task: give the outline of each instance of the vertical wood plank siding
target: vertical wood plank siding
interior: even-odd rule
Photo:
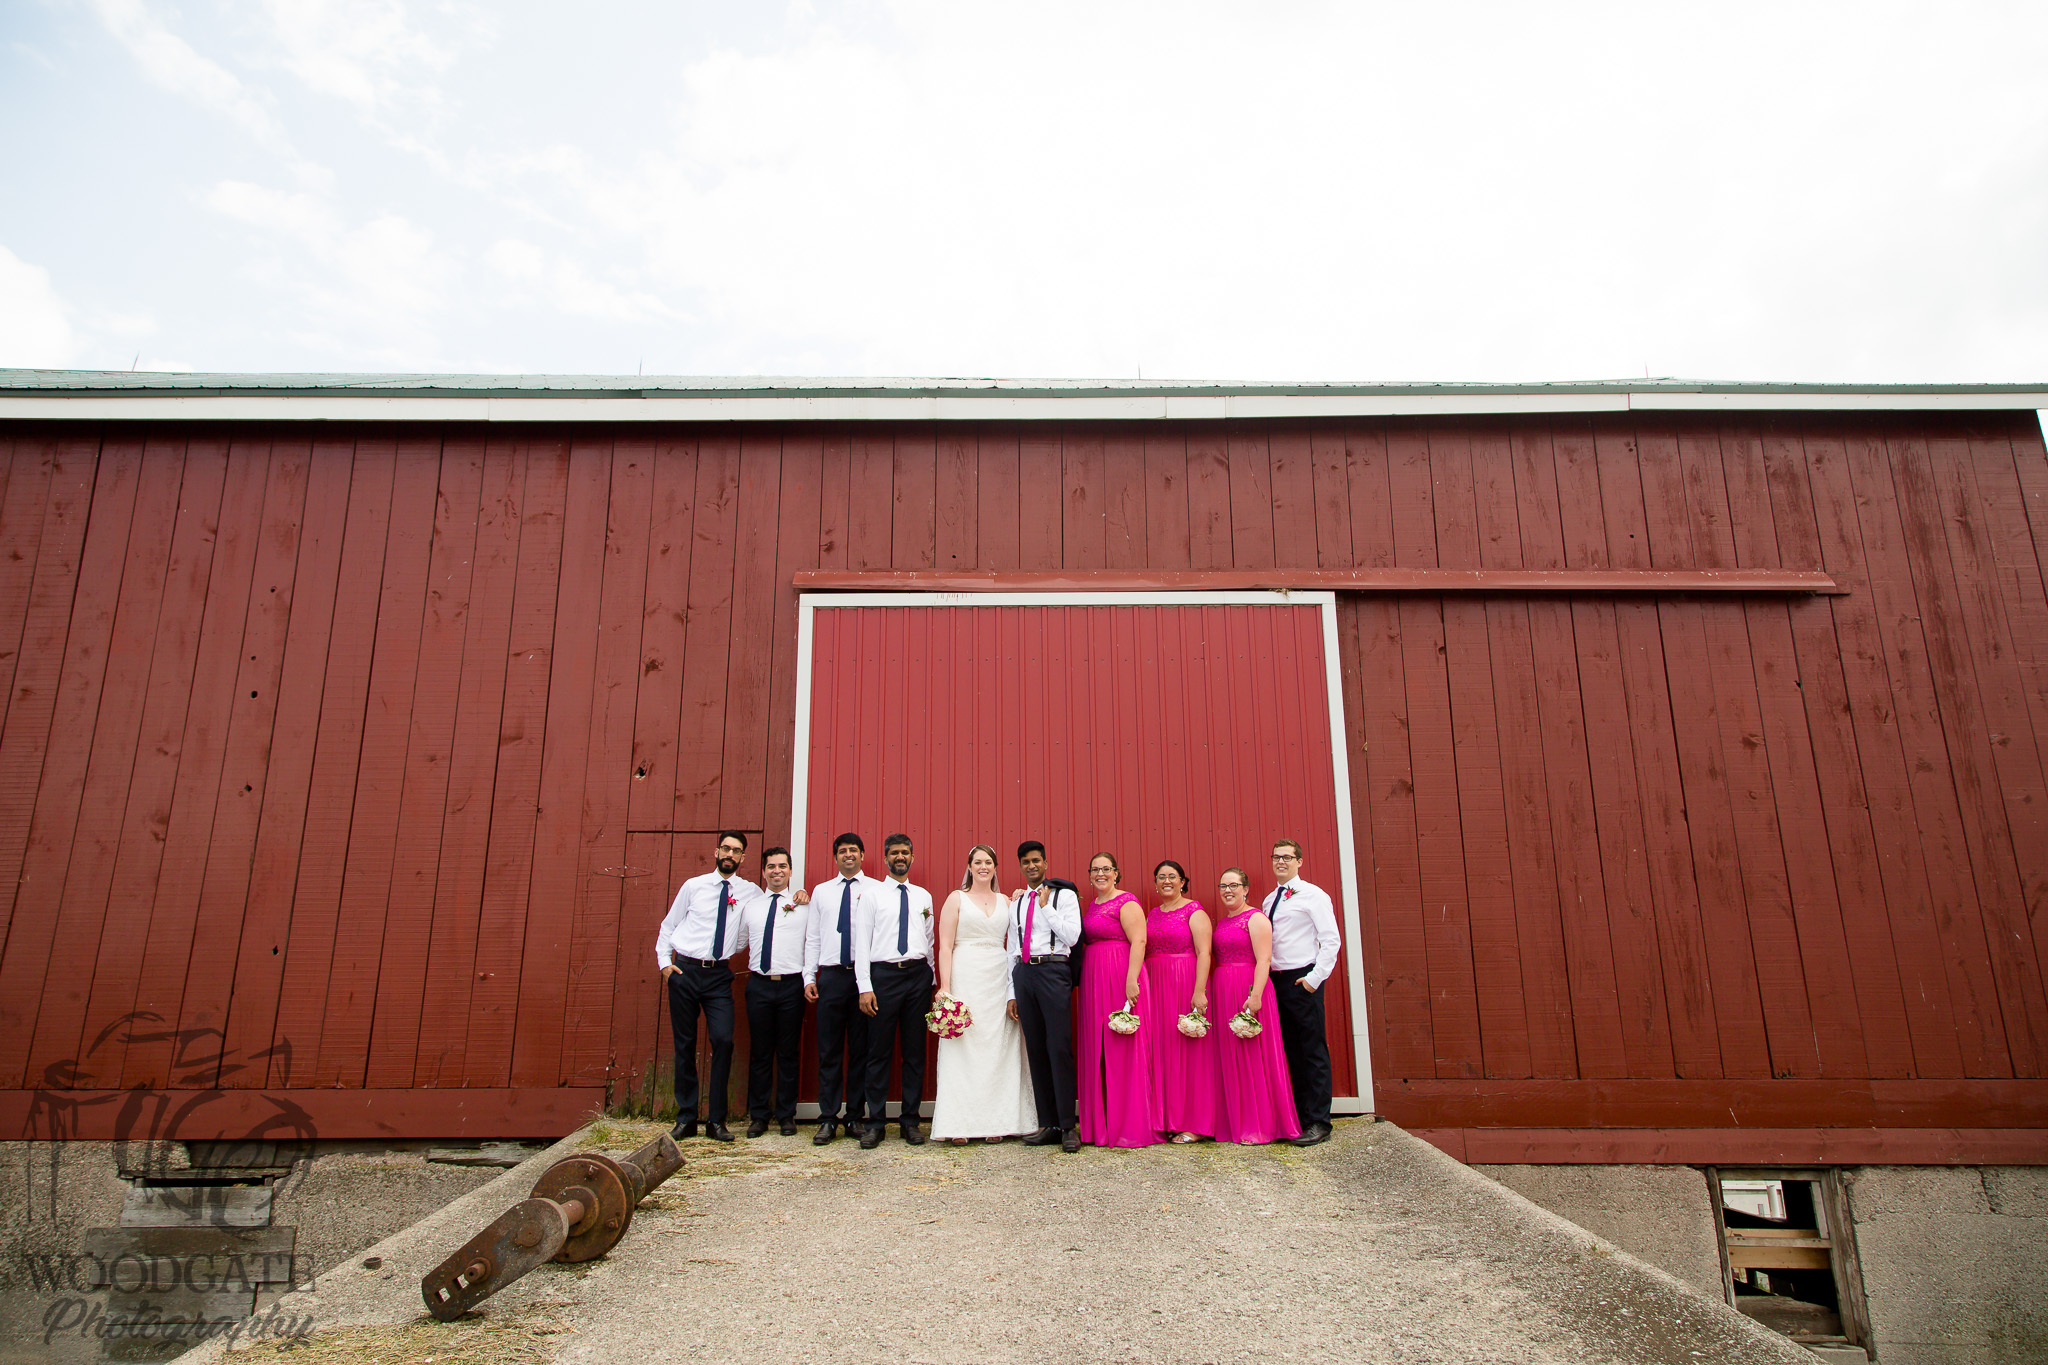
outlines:
[[[1337,624],[1363,916],[1345,945],[1363,961],[1378,1108],[1425,1130],[1885,1125],[1910,1130],[2048,1128],[2048,462],[2032,417],[1790,415],[1167,425],[890,425],[530,430],[111,426],[94,439],[18,424],[0,437],[0,1090],[595,1089],[645,1096],[667,1035],[647,945],[670,896],[722,827],[787,842],[796,679],[796,569],[1824,568],[1849,591],[1816,599],[1342,596]],[[1217,829],[1220,791],[1258,788],[1243,752],[1216,752],[1178,779],[1167,730],[1261,706],[1223,659],[1272,647],[1274,622],[1218,609],[1172,617],[1080,613],[1077,637],[1042,612],[948,613],[928,642],[982,682],[913,669],[897,688],[856,677],[818,694],[821,715],[862,732],[845,773],[813,774],[813,795],[871,793],[873,831],[944,793],[932,761],[1018,771],[1023,790],[1059,793],[1046,814],[1016,790],[967,791],[919,840],[926,880],[945,886],[967,838],[1065,840],[1139,790],[1176,825]],[[1087,653],[1090,677],[1034,694],[991,664],[1058,646]],[[1137,750],[1048,743],[1136,717],[1159,721]],[[1265,878],[1260,836],[1239,849],[1169,849],[1209,878],[1226,856]],[[847,613],[866,650],[910,640],[902,613]],[[1278,716],[1274,753],[1314,755],[1316,716]],[[1276,684],[1322,694],[1308,664]]]

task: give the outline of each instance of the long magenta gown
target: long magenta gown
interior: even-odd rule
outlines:
[[[1257,1015],[1263,1031],[1251,1041],[1238,1038],[1228,1027],[1229,1020],[1245,1006],[1255,970],[1255,956],[1248,929],[1257,910],[1248,910],[1217,921],[1212,938],[1212,974],[1209,989],[1212,1023],[1209,1039],[1215,1043],[1221,1095],[1217,1139],[1253,1145],[1301,1135],[1281,1034],[1273,983],[1269,980]]]
[[[1144,973],[1146,989],[1159,1016],[1160,1028],[1142,1027],[1139,1037],[1149,1039],[1154,1083],[1161,1096],[1164,1131],[1168,1134],[1185,1132],[1215,1137],[1220,1085],[1215,1044],[1218,1022],[1212,1006],[1208,1011],[1212,1026],[1210,1036],[1194,1040],[1179,1033],[1177,1019],[1190,1008],[1197,963],[1191,920],[1200,905],[1193,900],[1173,911],[1155,909],[1147,915],[1147,940]]]
[[[1118,915],[1123,904],[1137,902],[1129,893],[1120,893],[1106,904],[1083,907],[1084,953],[1075,1038],[1079,1132],[1083,1141],[1096,1146],[1135,1147],[1159,1143],[1163,1119],[1151,1072],[1148,1031],[1173,1025],[1169,1016],[1153,1008],[1141,971],[1139,997],[1134,1008],[1142,1021],[1139,1033],[1126,1036],[1110,1031],[1107,1017],[1126,1004],[1125,985],[1130,963],[1130,947]]]

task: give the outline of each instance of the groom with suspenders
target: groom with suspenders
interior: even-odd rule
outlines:
[[[1023,1140],[1026,1145],[1060,1144],[1064,1152],[1078,1152],[1080,1144],[1076,1113],[1076,1079],[1069,994],[1076,983],[1077,950],[1081,937],[1081,909],[1074,890],[1047,881],[1044,844],[1032,839],[1019,844],[1018,855],[1024,886],[1014,894],[1010,907],[1013,957],[1008,1013],[1021,1024],[1040,1128]]]

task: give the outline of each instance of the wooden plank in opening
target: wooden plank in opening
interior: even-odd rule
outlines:
[[[1079,570],[1095,570],[1107,568],[1107,491],[1103,485],[1104,461],[1102,436],[1096,429],[1078,428],[1067,431],[1060,450],[1060,504],[1063,544],[1061,567]]]
[[[1186,442],[1187,467],[1186,481],[1189,515],[1189,567],[1196,570],[1226,569],[1233,566],[1231,469],[1228,440],[1223,432],[1206,427],[1189,429]]]
[[[1109,428],[1104,435],[1102,446],[1102,479],[1106,569],[1138,570],[1148,565],[1148,522],[1146,514],[1146,437],[1125,428]]]
[[[733,619],[736,624],[727,667],[724,742],[716,825],[721,828],[764,829],[771,655],[778,637],[769,628],[779,598],[791,590],[776,572],[782,452],[777,436],[749,436],[742,437],[733,574]],[[896,482],[898,492],[920,486],[927,519],[931,510],[931,446],[927,443],[899,443]],[[915,518],[899,503],[895,524],[899,537],[914,528]],[[931,525],[928,519],[914,535],[923,537],[923,549],[909,552],[931,554]]]
[[[1276,564],[1273,489],[1268,432],[1261,429],[1234,429],[1227,438],[1229,481],[1231,548],[1231,564],[1238,568],[1262,568]]]
[[[889,568],[893,544],[893,440],[885,428],[879,435],[859,430],[849,440],[849,478],[848,569],[859,571]],[[736,479],[737,442],[726,439],[704,441],[701,456],[710,465],[715,459],[717,474],[727,483]],[[718,496],[700,483],[700,520],[705,498]],[[686,823],[675,828],[697,828]],[[730,546],[729,533],[723,544]]]
[[[654,453],[650,537],[641,643],[631,790],[627,820],[629,829],[664,830],[672,826],[678,781],[677,756],[685,659],[686,624],[689,616],[697,460],[696,443],[658,437]],[[843,524],[838,532],[821,531],[821,544],[843,559],[845,552]],[[838,507],[827,504],[824,512],[845,515],[843,442],[837,467],[841,478]]]
[[[791,838],[790,818],[793,782],[798,596],[788,585],[794,572],[817,563],[819,548],[810,530],[817,525],[821,452],[817,437],[796,431],[784,437],[776,515],[779,525],[776,540],[775,593],[771,622],[774,647],[770,665],[765,839],[786,844]],[[806,872],[815,871],[803,863],[803,850],[791,848],[795,860]],[[969,497],[962,519],[972,522],[973,499]],[[971,436],[965,440],[970,460],[974,448]]]
[[[1274,535],[1274,565],[1289,567],[1316,567],[1319,562],[1315,533],[1318,522],[1318,508],[1314,451],[1311,433],[1301,428],[1284,427],[1273,430],[1269,439],[1272,523]]]
[[[1048,434],[1034,429],[1016,439],[1017,535],[1017,564],[1020,569],[1044,571],[1065,568],[1062,545],[1065,517],[1062,503],[1054,500],[1063,497],[1061,442],[1057,433]],[[1009,439],[1005,437],[1005,456]]]
[[[979,567],[978,470],[976,437],[970,429],[946,428],[935,442],[935,567],[941,570]],[[795,441],[816,439],[793,432],[784,435],[785,455]],[[787,585],[789,578],[778,576],[778,585]],[[784,530],[794,531],[784,519]],[[814,554],[805,564],[816,562]]]
[[[1025,520],[1042,521],[1052,514],[1038,489],[1027,499],[1019,488],[1019,444],[1014,430],[983,430],[976,443],[976,504],[977,565],[984,568],[1007,569],[1021,567],[1020,526]]]
[[[1192,566],[1188,477],[1187,444],[1185,433],[1177,429],[1162,432],[1148,430],[1144,438],[1145,494],[1143,505],[1148,567],[1185,571]]]

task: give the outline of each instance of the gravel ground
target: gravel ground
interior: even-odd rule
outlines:
[[[895,1138],[866,1154],[846,1139],[819,1150],[803,1135],[724,1145],[688,1141],[684,1171],[649,1199],[610,1258],[576,1267],[545,1266],[454,1327],[433,1325],[419,1310],[415,1256],[326,1296],[330,1307],[355,1296],[346,1320],[405,1324],[406,1358],[426,1358],[438,1333],[447,1358],[487,1358],[494,1324],[506,1359],[584,1362],[764,1359],[809,1362],[1225,1362],[1308,1358],[1382,1362],[1808,1362],[1810,1355],[1385,1123],[1345,1121],[1321,1148],[1160,1147],[1133,1152],[1086,1149],[1074,1157],[1018,1144],[908,1147]],[[393,1326],[327,1329],[288,1354],[300,1361],[390,1357]],[[445,1229],[428,1250],[443,1255],[472,1231]],[[630,1146],[638,1133],[613,1127],[603,1146]]]

